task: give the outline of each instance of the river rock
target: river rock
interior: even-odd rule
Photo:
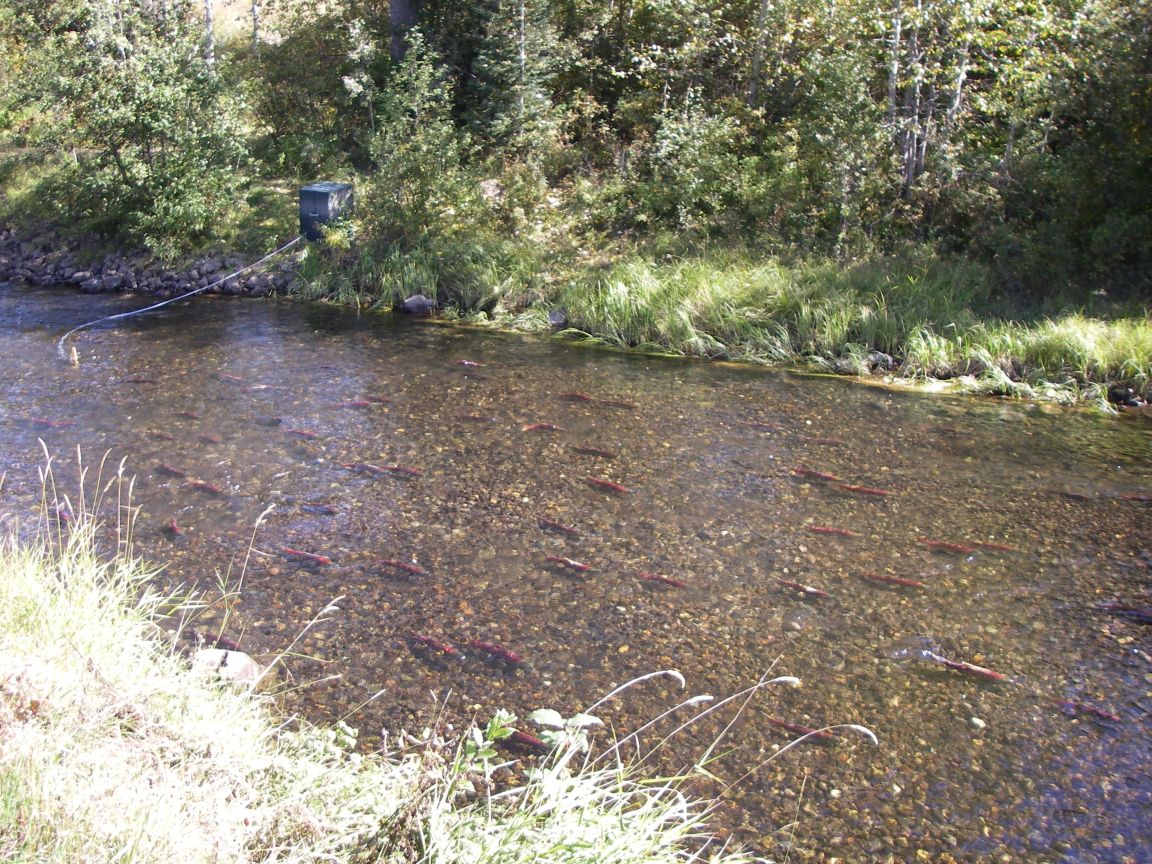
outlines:
[[[1142,407],[1145,403],[1139,394],[1131,387],[1120,385],[1113,385],[1108,392],[1108,400],[1113,404],[1125,407],[1136,408]]]
[[[430,315],[436,306],[433,301],[421,294],[417,294],[407,298],[402,302],[401,309],[402,313],[420,316]]]
[[[220,680],[251,687],[255,686],[264,674],[265,669],[244,652],[219,648],[206,648],[197,651],[192,658],[193,667],[213,674]]]
[[[248,277],[246,281],[247,292],[251,296],[265,296],[273,291],[273,285],[271,277],[265,273],[253,275]]]
[[[101,277],[101,291],[110,293],[118,290],[124,286],[124,277],[118,273],[111,273]]]
[[[867,354],[867,362],[870,370],[875,371],[879,370],[886,371],[890,371],[895,368],[895,361],[890,355],[879,351],[875,351]]]
[[[22,239],[15,229],[0,229],[0,281],[33,285],[71,285],[88,294],[139,291],[165,298],[206,286],[219,278],[226,266],[229,271],[242,269],[252,260],[240,255],[217,255],[188,263],[187,269],[178,271],[162,266],[161,262],[144,252],[106,254],[96,263],[79,263],[93,261],[91,245],[80,240],[80,248],[87,250],[81,255],[66,246],[50,229],[40,228],[32,238]],[[290,256],[269,266],[273,271],[256,271],[256,281],[238,279],[217,293],[263,295],[291,289],[300,262]]]

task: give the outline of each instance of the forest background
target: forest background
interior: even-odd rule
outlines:
[[[214,246],[267,252],[294,221],[294,186],[317,179],[353,181],[357,207],[302,264],[306,292],[359,304],[391,304],[419,292],[464,316],[481,314],[541,329],[559,308],[573,330],[618,345],[751,360],[806,360],[828,369],[970,379],[986,390],[1141,403],[1152,388],[1152,9],[1148,0],[481,0],[184,3],[180,0],[19,0],[0,9],[1,218],[11,223],[41,220],[174,260]]]

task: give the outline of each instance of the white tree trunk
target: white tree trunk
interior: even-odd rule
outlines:
[[[525,91],[527,86],[526,63],[527,56],[526,45],[527,41],[526,24],[526,0],[519,0],[518,60],[519,80],[519,114],[523,119],[525,111]]]
[[[205,12],[205,59],[209,64],[213,64],[215,60],[214,29],[214,18],[212,4],[212,0],[205,0],[204,4]]]
[[[766,39],[765,31],[770,0],[761,0],[759,7],[755,29],[756,38],[749,78],[749,83],[746,100],[749,105],[753,104],[756,98],[763,64]]]
[[[260,5],[258,0],[254,0],[251,4],[252,32],[252,49],[254,57],[259,54],[259,34],[260,12]]]
[[[894,127],[896,120],[898,89],[900,67],[899,56],[902,33],[902,15],[898,0],[893,11],[893,29],[888,84],[888,96],[887,123],[890,128]]]

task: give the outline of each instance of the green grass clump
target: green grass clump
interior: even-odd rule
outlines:
[[[869,356],[879,352],[891,358],[890,379],[910,383],[953,378],[970,391],[1069,402],[1098,402],[1111,384],[1123,384],[1145,393],[1152,384],[1152,320],[1135,310],[1100,309],[1097,314],[1056,310],[1047,315],[1021,309],[995,291],[992,273],[975,263],[925,256],[875,259],[848,265],[829,261],[787,262],[732,251],[680,259],[668,255],[658,260],[630,257],[613,264],[607,272],[573,280],[554,302],[568,309],[572,328],[564,334],[622,348],[863,373],[875,367]]]
[[[918,329],[941,322],[967,326],[975,321],[971,304],[987,302],[986,274],[978,268],[948,267],[903,260],[844,267],[826,262],[787,264],[779,260],[732,253],[659,262],[630,258],[589,284],[574,283],[559,300],[568,307],[574,328],[619,347],[657,346],[669,352],[764,362],[831,360],[860,348],[893,352]]]

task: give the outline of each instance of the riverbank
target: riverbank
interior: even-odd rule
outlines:
[[[231,274],[246,267],[259,255],[206,254],[181,266],[172,266],[144,253],[110,252],[100,244],[67,242],[51,229],[24,231],[9,228],[0,230],[0,280],[35,286],[56,285],[74,286],[79,292],[91,294],[133,292],[167,298],[202,289],[207,293],[235,296],[265,296],[286,291],[293,287],[294,263],[284,259],[270,261],[268,267],[229,278]]]
[[[1054,294],[1042,304],[1022,301],[1001,286],[987,266],[924,252],[851,262],[786,260],[739,249],[679,256],[631,247],[604,249],[598,254],[562,253],[525,243],[477,248],[464,257],[446,249],[341,248],[342,240],[276,257],[263,268],[226,279],[258,257],[207,255],[181,268],[165,267],[141,256],[70,252],[51,231],[23,237],[12,229],[0,233],[0,279],[34,285],[65,284],[87,293],[132,291],[167,299],[191,291],[259,297],[280,294],[378,309],[407,310],[409,298],[418,297],[416,308],[454,320],[559,336],[630,350],[790,367],[877,380],[901,386],[941,386],[975,394],[1147,413],[1152,402],[1152,312],[1131,302],[1117,303],[1100,291],[1088,307]]]
[[[355,731],[339,720],[319,726],[279,714],[272,687],[223,684],[214,670],[190,661],[187,638],[206,598],[161,596],[150,585],[156,571],[131,555],[129,525],[104,526],[80,503],[61,498],[46,506],[37,531],[22,540],[11,515],[0,516],[0,859],[20,861],[227,862],[535,861],[545,849],[553,862],[680,862],[689,852],[726,864],[751,860],[709,841],[702,824],[708,806],[685,795],[678,781],[644,782],[611,756],[594,768],[580,764],[580,723],[549,758],[503,750],[515,719],[505,714],[477,730],[428,729],[391,735],[387,752],[357,753]],[[523,763],[536,762],[540,771],[525,780]],[[496,799],[481,790],[498,782],[503,790]]]

